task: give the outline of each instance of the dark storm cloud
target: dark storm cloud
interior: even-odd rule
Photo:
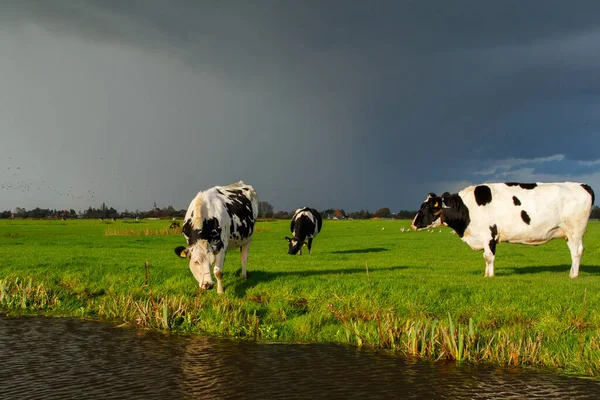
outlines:
[[[21,0],[0,5],[0,20],[6,31],[14,33],[27,24],[41,25],[54,35],[80,38],[94,46],[104,45],[139,49],[148,54],[179,60],[193,73],[217,79],[220,84],[211,97],[226,92],[215,104],[232,108],[225,123],[189,120],[189,114],[171,116],[173,147],[178,148],[173,167],[165,163],[174,183],[162,188],[189,195],[188,183],[195,178],[193,168],[210,169],[211,178],[203,178],[198,185],[220,184],[243,177],[258,188],[262,197],[282,209],[300,206],[359,208],[415,208],[427,191],[468,184],[478,177],[500,179],[515,168],[491,174],[476,173],[515,159],[532,160],[562,154],[567,159],[538,164],[533,169],[524,161],[519,177],[594,177],[599,139],[600,49],[600,2],[516,1],[489,2],[475,1],[386,1],[353,3],[345,1],[234,1],[65,1]],[[195,135],[181,132],[182,123],[210,132],[210,149],[192,150]],[[191,94],[183,99],[171,98],[173,108],[198,100]],[[575,168],[581,162],[592,163],[589,171]],[[245,154],[240,155],[235,143],[242,143]],[[186,197],[173,200],[185,207]]]

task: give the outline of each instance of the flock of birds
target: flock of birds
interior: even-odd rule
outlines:
[[[87,190],[87,193],[77,193],[71,185],[67,190],[59,190],[45,182],[45,180],[41,180],[36,182],[21,179],[19,180],[6,180],[0,183],[0,189],[8,192],[11,191],[18,191],[27,194],[38,194],[41,192],[49,192],[55,195],[72,198],[78,200],[84,200],[86,199],[92,202],[96,200],[96,191],[93,189]],[[19,176],[16,172],[11,175],[14,176]],[[15,170],[21,170],[21,167],[16,167]],[[93,181],[89,181],[90,185],[93,185]],[[94,185],[98,188],[101,186],[99,185]],[[10,166],[7,170],[11,170]]]
[[[52,184],[44,180],[35,180],[35,172],[15,164],[11,157],[6,158],[11,165],[5,167],[4,174],[0,169],[0,177],[4,177],[3,181],[0,181],[0,192],[9,193],[19,192],[24,194],[23,198],[30,198],[33,196],[44,196],[48,198],[42,197],[42,203],[50,197],[57,196],[64,198],[66,203],[74,203],[69,200],[75,200],[81,206],[96,206],[96,202],[99,201],[97,193],[101,189],[101,185],[90,180],[89,183],[85,184],[85,189],[79,190],[72,186],[67,187],[58,183]],[[61,179],[60,174],[56,174],[56,182]],[[114,176],[115,180],[121,177]],[[114,167],[112,172],[116,174]],[[127,188],[131,192],[131,188]]]

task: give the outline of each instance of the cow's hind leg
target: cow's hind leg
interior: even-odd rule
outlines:
[[[571,255],[572,263],[570,271],[570,277],[574,278],[578,277],[579,273],[580,263],[584,248],[581,235],[573,235],[567,238],[567,242]]]
[[[241,257],[242,272],[241,275],[243,279],[247,279],[247,272],[246,267],[249,253],[250,241],[240,247]]]

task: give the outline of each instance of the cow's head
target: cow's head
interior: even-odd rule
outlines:
[[[441,216],[444,205],[442,197],[438,197],[435,193],[429,193],[412,222],[411,226],[415,229],[421,229],[433,227],[437,227],[441,225]]]
[[[188,258],[190,269],[202,289],[212,289],[214,285],[210,269],[215,261],[215,257],[214,252],[208,241],[204,240],[200,240],[188,247],[180,246],[174,249],[175,253],[182,258]]]
[[[288,254],[291,255],[295,255],[301,250],[302,246],[306,244],[306,242],[305,241],[301,241],[300,239],[296,237],[290,238],[286,236],[285,238],[289,243]]]

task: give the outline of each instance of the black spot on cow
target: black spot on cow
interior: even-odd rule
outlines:
[[[521,203],[519,199],[515,196],[513,196],[513,199],[512,197],[514,205],[517,206],[521,205]]]
[[[535,183],[527,183],[509,182],[504,183],[508,186],[518,186],[524,189],[530,190],[535,188],[538,185]]]
[[[198,234],[199,239],[206,240],[212,248],[213,252],[217,252],[221,250],[224,246],[224,245],[221,239],[222,228],[220,226],[219,220],[214,217],[212,218],[203,220],[202,229]]]
[[[524,222],[529,225],[531,220],[531,219],[527,213],[527,212],[523,210],[521,213],[521,217]]]
[[[582,184],[581,186],[591,195],[592,201],[592,205],[594,204],[595,200],[595,195],[593,190],[590,186],[586,184]]]
[[[191,219],[186,220],[182,228],[182,233],[187,237],[188,245],[192,246],[200,240],[206,240],[208,242],[215,252],[223,248],[224,246],[221,240],[221,234],[222,230],[218,219],[213,217],[213,218],[202,220],[202,227],[199,229],[193,227]]]
[[[230,201],[225,203],[226,209],[228,214],[231,219],[231,227],[230,238],[235,239],[246,239],[252,235],[255,223],[251,200],[246,196],[242,190],[236,189],[228,190],[227,196]],[[239,218],[239,223],[235,222]]]
[[[476,186],[474,192],[476,203],[480,206],[486,205],[492,201],[492,195],[490,187],[486,185],[479,185],[481,186]]]
[[[442,212],[442,221],[454,230],[458,236],[462,238],[470,222],[470,217],[469,210],[462,200],[462,198],[457,194],[451,194],[447,192],[442,195],[443,204],[448,208],[444,208]]]
[[[498,236],[497,226],[495,225],[491,225],[493,226],[490,226],[491,235],[491,239],[489,243],[489,246],[491,251],[494,256],[495,254],[496,247],[497,241],[497,234]]]
[[[192,229],[193,231],[192,224],[192,219],[190,218],[185,221],[183,226],[182,228],[182,232],[188,239],[188,244],[190,244],[189,242],[189,238],[191,238],[192,234]]]

